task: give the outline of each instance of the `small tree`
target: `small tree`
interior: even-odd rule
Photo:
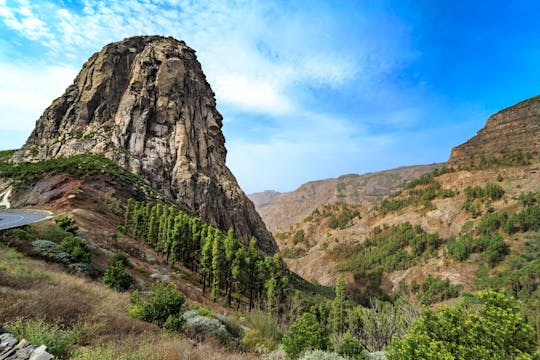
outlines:
[[[178,290],[174,284],[170,284],[160,281],[154,285],[150,293],[146,298],[142,298],[138,292],[134,292],[130,298],[130,306],[127,312],[131,317],[154,323],[163,326],[167,321],[172,322],[169,317],[175,318],[180,317],[185,300],[184,295]]]
[[[335,297],[332,303],[330,316],[331,320],[331,326],[332,330],[340,334],[344,334],[347,330],[347,326],[348,312],[351,306],[348,291],[346,287],[345,279],[342,277],[340,277],[337,283],[335,290]]]
[[[82,238],[73,236],[69,236],[64,238],[60,244],[61,247],[68,253],[72,255],[74,262],[90,263],[91,251],[86,242]]]
[[[308,350],[317,350],[315,349],[326,350],[329,346],[329,340],[328,333],[319,324],[316,317],[311,313],[303,313],[292,325],[289,331],[284,335],[282,343],[283,343],[284,349],[288,356],[294,359],[298,358],[302,353]]]
[[[133,282],[133,277],[129,274],[125,272],[125,265],[123,261],[118,260],[114,262],[110,262],[104,274],[103,279],[103,283],[107,286],[115,290],[120,291],[124,291],[128,290],[131,286]]]

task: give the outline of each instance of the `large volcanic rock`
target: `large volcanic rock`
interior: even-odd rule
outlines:
[[[71,86],[44,112],[22,150],[15,154],[13,161],[38,160],[66,156],[87,152],[101,154],[148,181],[165,194],[182,203],[213,225],[225,230],[232,226],[237,236],[246,243],[252,235],[258,238],[261,250],[267,254],[277,252],[277,246],[251,202],[239,187],[235,178],[225,164],[226,158],[225,140],[221,131],[222,117],[216,109],[214,94],[206,80],[194,51],[183,42],[172,38],[147,36],[130,38],[106,46],[87,61]]]
[[[492,116],[488,119],[485,127],[478,131],[477,135],[467,141],[463,144],[453,148],[448,164],[467,164],[471,162],[475,163],[483,157],[488,158],[495,156],[499,156],[517,150],[521,150],[524,152],[540,152],[540,95],[529,99],[503,110]]]

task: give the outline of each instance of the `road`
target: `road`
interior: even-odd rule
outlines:
[[[52,213],[46,211],[36,210],[26,210],[11,210],[7,211],[3,210],[0,210],[0,230],[4,230],[18,227],[32,223],[48,219],[52,217]]]

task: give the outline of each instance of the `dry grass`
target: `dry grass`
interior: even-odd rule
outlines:
[[[69,273],[61,266],[26,257],[13,249],[0,244],[0,324],[12,323],[18,319],[40,319],[46,322],[59,325],[63,328],[76,330],[77,336],[74,357],[82,360],[145,359],[167,360],[182,359],[199,360],[230,359],[259,359],[257,355],[237,352],[220,344],[216,339],[208,338],[202,343],[198,343],[183,336],[165,333],[155,325],[129,318],[126,311],[129,303],[129,294],[119,293],[107,288],[100,283]]]

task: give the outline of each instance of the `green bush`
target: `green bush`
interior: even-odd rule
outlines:
[[[69,237],[64,238],[60,244],[63,249],[73,257],[73,262],[77,262],[88,263],[90,262],[91,251],[87,244],[85,240],[79,237],[71,236],[67,236]]]
[[[185,302],[185,296],[178,290],[174,284],[170,284],[160,281],[155,284],[151,290],[149,295],[143,298],[136,290],[130,297],[130,306],[127,313],[132,317],[140,319],[148,322],[152,322],[162,326],[170,316],[180,316],[182,312],[182,307]]]
[[[461,304],[453,307],[445,307],[437,312],[425,308],[421,318],[412,327],[405,337],[394,341],[388,349],[389,359],[411,360],[422,359],[502,359],[531,358],[535,350],[534,333],[531,327],[527,325],[523,316],[520,311],[520,304],[502,294],[491,291],[485,291],[471,301],[463,300]]]
[[[61,359],[68,359],[77,338],[77,333],[73,330],[65,330],[56,325],[47,323],[42,320],[26,320],[18,319],[13,323],[5,325],[5,331],[12,333],[19,339],[25,339],[32,344],[42,345],[43,344],[47,346],[47,351]]]
[[[494,183],[488,183],[485,188],[485,190],[486,196],[495,201],[501,199],[505,192],[502,187],[498,184]]]
[[[74,235],[75,235],[78,228],[78,226],[75,221],[75,220],[66,216],[59,219],[55,219],[56,224],[63,230]]]
[[[428,305],[443,301],[447,299],[454,298],[459,296],[463,286],[457,285],[452,285],[448,279],[443,279],[439,277],[434,277],[430,275],[421,283],[420,288],[420,293],[418,299],[423,305]]]
[[[489,212],[483,215],[478,224],[476,228],[479,233],[484,235],[488,235],[494,233],[506,223],[508,216],[506,212],[499,212],[489,213]]]
[[[536,231],[540,230],[540,205],[532,205],[513,215],[508,218],[503,227],[507,233],[512,234],[519,232]]]
[[[327,331],[321,327],[315,315],[308,313],[304,313],[292,324],[290,329],[284,336],[282,341],[286,354],[293,359],[297,359],[303,352],[310,350],[324,350],[328,349],[330,344]]]
[[[125,263],[120,260],[115,261],[117,262],[110,262],[104,274],[103,279],[103,283],[107,286],[117,291],[125,291],[129,289],[133,283],[133,277],[129,274],[125,272]]]
[[[368,358],[364,351],[364,347],[361,339],[356,338],[352,336],[350,332],[346,332],[343,336],[338,336],[333,342],[333,346],[335,350],[338,354],[343,356],[348,359],[361,360],[369,359]]]

